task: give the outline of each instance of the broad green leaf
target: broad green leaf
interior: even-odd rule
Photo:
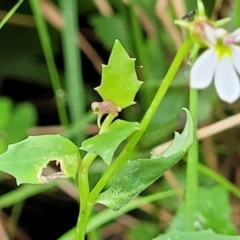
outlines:
[[[156,224],[152,223],[145,222],[141,221],[141,222],[133,226],[129,229],[127,233],[128,239],[141,240],[150,240],[158,234],[158,227]]]
[[[12,101],[10,99],[6,98],[0,98],[0,130],[4,129],[8,124],[11,118],[11,114],[13,106],[12,105]]]
[[[218,186],[214,187],[208,188],[199,188],[195,216],[195,225],[194,223],[195,230],[204,230],[211,229],[215,232],[221,234],[230,234],[232,235],[237,234],[236,230],[231,220],[231,214],[232,210],[229,201],[229,196],[228,192],[224,189]],[[184,204],[178,210],[176,214],[167,231],[170,232],[173,230],[179,230],[184,231],[184,217],[185,219],[184,212]]]
[[[40,136],[31,136],[21,142],[9,145],[8,150],[0,156],[0,170],[12,175],[16,178],[17,184],[27,183],[36,184],[43,183],[47,183],[52,180],[58,178],[62,178],[75,177],[80,158],[78,147],[69,140],[59,135],[44,135]],[[50,175],[46,176],[42,173],[43,170],[47,165],[51,161],[55,161],[60,164],[61,171]]]
[[[36,121],[36,111],[32,104],[27,103],[23,103],[18,105],[13,109],[12,113],[11,118],[6,129],[8,135],[7,142],[8,144],[15,143],[22,140],[28,136],[27,132],[29,128],[34,126]]]
[[[162,235],[158,237],[153,239],[154,240],[239,240],[240,238],[239,236],[230,236],[217,234],[210,230],[205,230],[207,231],[193,232],[188,232],[174,231],[164,235]]]
[[[161,155],[154,155],[149,159],[141,159],[129,161],[127,164],[122,167],[113,179],[109,189],[104,192],[100,194],[98,202],[107,206],[114,210],[118,210],[141,192],[145,189],[152,183],[160,177],[165,171],[169,169],[179,161],[185,154],[187,150],[191,145],[193,140],[193,126],[192,119],[189,112],[186,109],[187,117],[187,121],[184,129],[181,135],[179,133],[175,133],[175,137],[173,142],[169,148]]]
[[[86,151],[90,153],[94,153],[98,155],[103,159],[106,164],[110,164],[114,153],[117,148],[121,142],[131,135],[135,131],[139,130],[139,123],[135,122],[129,122],[121,120],[117,120],[111,124],[107,130],[103,133],[95,136],[86,140],[82,143],[81,149]]]
[[[129,57],[127,53],[123,47],[117,39],[114,44],[108,65],[103,65],[102,76],[102,81],[99,87],[95,88],[102,98],[104,100],[109,100],[113,102],[116,107],[125,108],[133,104],[134,104],[134,99],[136,94],[142,83],[139,79],[138,81],[134,66],[135,59]]]

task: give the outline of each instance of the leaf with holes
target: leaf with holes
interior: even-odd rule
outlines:
[[[109,100],[114,103],[116,107],[125,108],[133,104],[134,104],[134,98],[142,83],[139,79],[138,81],[134,66],[135,59],[129,57],[127,53],[123,47],[118,40],[116,40],[112,50],[108,65],[103,65],[101,86],[95,88],[102,98],[104,100]]]
[[[146,189],[149,185],[159,178],[163,173],[175,165],[186,154],[187,150],[191,145],[193,141],[193,124],[192,119],[190,114],[186,109],[187,117],[187,121],[184,129],[181,135],[179,133],[175,133],[175,137],[171,145],[163,154],[159,155],[154,155],[149,159],[139,159],[130,161],[120,169],[118,173],[114,176],[109,188],[105,192],[101,193],[99,197],[98,202],[114,210],[118,210],[141,192]]]
[[[52,180],[56,178],[62,178],[75,177],[80,159],[80,155],[78,149],[78,147],[69,140],[59,135],[43,135],[41,136],[31,136],[24,140],[18,143],[9,145],[8,150],[0,156],[0,170],[12,175],[16,178],[17,184],[27,183],[36,184],[43,183],[47,183]],[[42,172],[47,165],[50,161],[56,161],[60,166],[61,171],[56,173],[51,174],[45,177]]]

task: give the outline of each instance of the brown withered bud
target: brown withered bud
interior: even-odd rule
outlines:
[[[97,121],[99,128],[101,124],[100,123],[101,120],[103,115],[106,114],[110,114],[110,113],[114,115],[114,116],[118,116],[119,112],[121,112],[122,109],[120,107],[116,107],[112,101],[107,99],[101,102],[93,102],[91,106],[92,109],[94,113],[98,114],[98,119]]]

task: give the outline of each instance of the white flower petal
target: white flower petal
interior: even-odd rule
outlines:
[[[236,45],[231,45],[230,48],[231,46],[232,54],[232,61],[234,66],[239,74],[240,74],[240,47]]]
[[[237,29],[231,33],[227,35],[224,39],[224,43],[229,44],[240,42],[240,28]]]
[[[220,59],[220,60],[217,66],[215,74],[215,78],[214,81],[217,92],[220,98],[224,101],[230,103],[232,103],[238,99],[240,95],[240,85],[238,77],[236,72],[232,64],[231,59],[230,57],[225,56]]]
[[[214,49],[212,48],[211,48],[206,51],[197,59],[192,68],[190,74],[190,86],[193,88],[202,89],[207,87],[211,84],[216,66],[217,64],[217,57]]]
[[[215,29],[209,25],[208,24],[204,24],[204,29],[206,36],[207,40],[212,44],[210,45],[215,45],[217,42],[217,33]]]

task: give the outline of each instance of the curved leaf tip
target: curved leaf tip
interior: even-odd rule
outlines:
[[[172,167],[178,162],[179,162],[186,153],[193,141],[193,122],[190,114],[188,110],[184,109],[186,111],[187,117],[186,123],[182,134],[176,133],[173,141],[170,147],[162,154],[158,155],[154,155],[149,159],[140,159],[132,160],[125,164],[117,173],[113,178],[109,188],[104,192],[99,195],[98,203],[104,204],[106,206],[114,210],[118,210],[135,197],[145,189],[156,180],[163,175],[163,173]]]

